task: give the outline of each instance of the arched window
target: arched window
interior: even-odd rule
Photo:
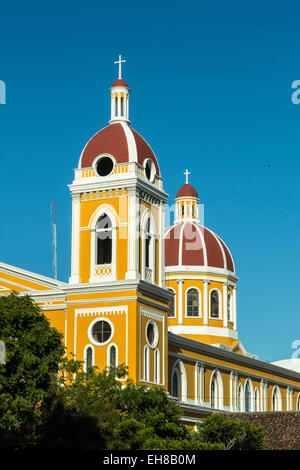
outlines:
[[[187,316],[190,317],[194,317],[199,316],[199,293],[197,289],[193,288],[192,288],[187,291]]]
[[[148,346],[145,346],[144,351],[144,379],[145,381],[149,381],[150,365],[150,357],[149,350]]]
[[[211,404],[211,408],[217,408],[218,396],[218,386],[217,381],[215,375],[214,375],[211,381],[210,400]]]
[[[169,302],[169,306],[168,315],[169,318],[174,318],[176,317],[175,310],[175,292],[172,288],[168,288],[168,290],[174,294],[171,298]]]
[[[245,390],[245,412],[250,412],[251,410],[251,390],[249,380],[246,381]]]
[[[146,224],[145,241],[145,264],[146,268],[150,268],[151,267],[150,264],[151,253],[150,252],[152,236],[151,237],[150,223],[150,219],[149,217]]]
[[[180,378],[179,373],[177,369],[174,370],[172,381],[172,396],[176,397],[180,402],[180,395],[181,397],[180,390]]]
[[[143,231],[144,233],[143,255],[144,261],[144,279],[154,282],[155,278],[155,229],[154,224],[151,218],[150,213],[145,222]]]
[[[158,349],[156,349],[154,355],[154,379],[155,383],[159,383],[160,381],[160,354]]]
[[[109,348],[109,367],[117,367],[117,349],[115,345],[111,345]]]
[[[92,366],[93,364],[93,352],[91,347],[88,347],[86,350],[86,367],[88,368]]]
[[[280,397],[280,393],[278,387],[279,386],[275,386],[273,390],[272,399],[272,411],[280,411],[281,409]]]
[[[227,313],[228,321],[232,321],[232,296],[231,292],[228,292],[227,297]]]
[[[238,411],[242,411],[242,393],[243,393],[242,389],[242,385],[240,384],[238,388],[238,394],[237,407]]]
[[[218,290],[215,289],[210,292],[210,317],[213,318],[220,318],[220,295]]]
[[[83,369],[86,373],[88,368],[93,366],[94,364],[94,350],[92,346],[88,345],[87,345],[84,350],[83,357]]]
[[[259,393],[257,388],[255,389],[254,400],[254,409],[255,407],[254,411],[258,412],[259,410]]]
[[[112,260],[112,226],[110,218],[107,214],[103,214],[99,219],[96,226],[97,247],[96,252],[96,261],[97,265],[111,264]]]

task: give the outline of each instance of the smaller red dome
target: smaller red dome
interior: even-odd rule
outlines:
[[[178,223],[165,230],[165,265],[167,268],[171,266],[197,266],[199,269],[215,268],[227,270],[235,274],[235,268],[233,258],[228,248],[222,239],[213,232],[199,223],[189,222]]]
[[[114,87],[115,86],[123,86],[128,88],[128,84],[122,79],[117,79],[113,84],[112,86]]]
[[[198,194],[196,190],[188,183],[185,183],[179,190],[177,193],[177,194],[176,198],[187,197],[191,197],[198,198]]]

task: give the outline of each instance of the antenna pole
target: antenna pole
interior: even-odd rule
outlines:
[[[52,243],[53,263],[53,271],[54,279],[57,279],[57,241],[56,222],[56,203],[54,199],[51,205],[52,223],[52,238],[53,236]]]

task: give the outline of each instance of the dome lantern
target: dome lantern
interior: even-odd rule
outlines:
[[[130,90],[126,82],[122,78],[122,63],[125,63],[125,61],[119,54],[119,60],[114,62],[115,64],[119,64],[119,72],[118,79],[115,81],[110,89],[111,95],[111,118],[108,124],[112,124],[118,122],[123,122],[130,123],[129,118],[129,94]]]
[[[181,187],[177,193],[175,204],[175,223],[180,223],[186,221],[195,222],[199,222],[199,200],[197,191],[190,185],[188,179],[190,173],[187,169],[184,174],[186,176],[186,180],[185,184]]]

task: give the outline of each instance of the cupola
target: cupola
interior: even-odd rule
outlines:
[[[186,180],[185,184],[181,187],[177,193],[175,204],[175,223],[179,223],[184,221],[199,222],[199,200],[197,191],[190,185],[188,179],[190,173],[187,169],[184,175],[186,176]]]
[[[119,76],[110,89],[111,93],[111,120],[108,122],[111,124],[122,122],[130,123],[129,118],[129,94],[130,90],[126,82],[122,78],[122,65],[125,61],[119,54],[119,60],[114,63],[119,65]]]

